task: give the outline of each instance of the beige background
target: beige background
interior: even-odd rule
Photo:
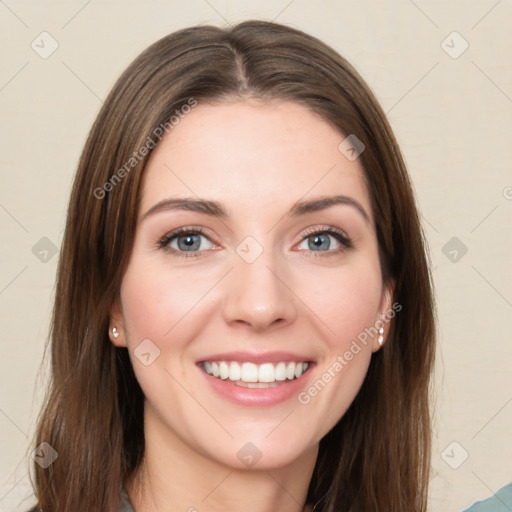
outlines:
[[[28,449],[42,395],[44,371],[38,375],[50,316],[57,257],[41,251],[60,244],[70,185],[85,138],[101,104],[119,74],[143,48],[173,30],[197,23],[223,24],[250,18],[261,18],[289,24],[321,38],[350,60],[373,88],[388,114],[405,156],[416,189],[431,250],[438,301],[440,345],[435,384],[437,392],[431,511],[459,512],[477,500],[491,495],[512,479],[512,341],[512,289],[511,252],[512,186],[510,124],[512,117],[512,3],[508,0],[451,0],[341,1],[281,0],[252,2],[217,0],[157,1],[40,1],[0,0],[0,110],[2,117],[0,140],[0,225],[2,231],[0,289],[1,334],[0,381],[0,511],[26,510],[32,502],[27,472]],[[59,43],[56,51],[45,60],[39,55],[51,49],[50,36],[39,36],[45,30]]]

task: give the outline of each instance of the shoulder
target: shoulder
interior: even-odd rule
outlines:
[[[509,512],[512,508],[512,483],[509,483],[497,492],[491,497],[483,501],[479,501],[475,503],[463,512]]]

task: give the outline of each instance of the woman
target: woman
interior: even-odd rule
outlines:
[[[103,105],[83,150],[72,192],[60,260],[51,336],[52,382],[38,428],[36,446],[52,447],[58,457],[46,464],[35,464],[35,492],[38,508],[47,512],[142,510],[352,511],[425,512],[430,463],[429,384],[434,361],[435,330],[432,288],[424,241],[411,186],[396,140],[375,97],[353,68],[331,48],[303,32],[272,23],[249,21],[224,30],[203,25],[173,33],[150,46],[123,73]]]

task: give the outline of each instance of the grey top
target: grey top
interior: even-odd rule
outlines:
[[[121,494],[121,506],[119,512],[134,512],[133,508],[130,501],[127,493],[125,489],[123,487]]]
[[[475,503],[464,512],[507,512],[512,510],[512,483],[509,483],[496,492],[493,496],[483,501],[479,501]]]

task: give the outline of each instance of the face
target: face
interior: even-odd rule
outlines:
[[[116,326],[120,335],[113,343],[128,347],[135,373],[146,398],[146,432],[158,432],[170,443],[222,464],[242,468],[258,457],[258,468],[283,466],[317,449],[319,441],[343,415],[361,387],[373,352],[380,348],[373,328],[390,306],[390,292],[382,282],[372,208],[359,160],[349,160],[337,148],[346,137],[304,107],[292,102],[268,103],[238,102],[214,105],[201,103],[179,122],[154,150],[145,169],[135,242],[121,288],[120,300],[111,309],[111,327]]]

